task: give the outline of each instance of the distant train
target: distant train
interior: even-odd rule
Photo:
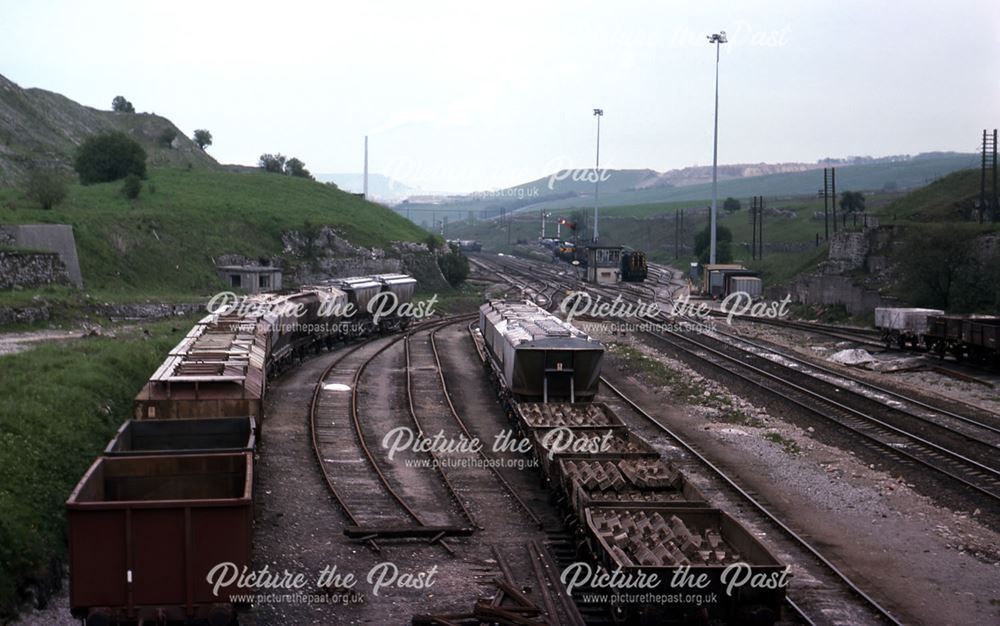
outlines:
[[[625,282],[640,282],[645,281],[648,276],[648,267],[645,253],[641,251],[631,250],[626,250],[622,252],[621,263],[621,280]]]
[[[481,252],[482,248],[481,242],[477,240],[463,240],[453,239],[446,242],[450,245],[455,246],[462,252]]]
[[[875,327],[882,331],[882,338],[887,346],[905,349],[925,350],[942,356],[949,355],[957,359],[985,363],[1000,367],[1000,317],[984,315],[948,315],[942,310],[937,309],[881,307],[875,309]]]

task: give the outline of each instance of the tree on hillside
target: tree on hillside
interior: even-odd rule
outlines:
[[[445,243],[443,239],[439,236],[433,233],[429,233],[426,237],[424,241],[430,251],[433,252],[435,251]],[[422,224],[426,229],[426,220]]]
[[[276,173],[284,173],[284,168],[286,160],[285,156],[279,153],[275,154],[266,153],[261,155],[258,162],[258,166],[267,172]]]
[[[308,178],[313,181],[313,177],[305,166],[305,163],[298,159],[299,158],[291,157],[285,164],[285,173],[291,176],[296,177]]]
[[[727,197],[723,204],[723,208],[727,213],[733,213],[740,210],[741,204],[739,200],[735,198],[731,197]]]
[[[118,95],[112,100],[112,110],[116,112],[127,113],[135,113],[135,109],[132,103],[122,96]]]
[[[164,147],[170,148],[173,142],[177,136],[177,130],[168,127],[162,131],[158,138],[158,142]]]
[[[470,270],[468,258],[459,251],[458,246],[453,245],[449,247],[449,252],[440,256],[438,260],[439,267],[444,277],[452,287],[456,287],[467,278]]]
[[[865,208],[865,197],[861,192],[855,191],[844,191],[841,197],[840,207],[844,213],[864,212]]]
[[[136,174],[130,174],[125,177],[121,191],[124,196],[129,199],[136,199],[140,195],[142,187],[141,184],[141,180]]]
[[[34,200],[40,204],[42,209],[49,210],[63,201],[67,195],[68,189],[65,179],[56,171],[45,169],[33,169],[29,172],[25,192],[28,198]]]
[[[988,308],[996,304],[1000,285],[989,279],[992,259],[980,258],[982,251],[972,244],[976,234],[954,224],[916,227],[908,230],[905,241],[896,256],[902,275],[902,288],[907,298],[913,305],[944,309],[953,312],[965,312]]]
[[[74,168],[84,185],[119,180],[133,173],[140,178],[146,178],[146,154],[142,146],[121,132],[111,132],[92,136],[85,140],[78,149],[74,164]]]
[[[203,151],[208,146],[212,145],[213,141],[212,134],[207,129],[198,129],[194,131],[193,140]]]
[[[725,226],[717,226],[716,239],[717,237],[716,254],[716,263],[728,263],[732,261],[732,253],[731,249],[732,235],[731,231]],[[710,226],[706,225],[703,229],[697,232],[694,239],[694,251],[699,263],[703,265],[708,263],[710,259]]]

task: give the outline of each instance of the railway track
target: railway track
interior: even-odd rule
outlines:
[[[864,623],[901,624],[893,615],[847,576],[800,532],[792,528],[791,524],[780,519],[763,499],[709,459],[692,444],[663,424],[603,375],[601,383],[629,409],[631,414],[636,416],[643,422],[640,426],[624,412],[619,413],[629,426],[639,426],[636,431],[649,437],[654,441],[665,439],[680,450],[701,469],[705,470],[734,495],[736,500],[748,503],[769,528],[779,531],[768,536],[783,536],[793,546],[783,546],[784,551],[789,552],[790,547],[797,556],[797,562],[801,568],[803,556],[812,562],[813,568],[808,572],[824,587],[811,586],[803,591],[792,585],[788,591],[788,607],[804,623],[813,624],[847,621],[842,623],[857,623],[865,616]],[[840,586],[861,603],[863,614],[845,614],[842,598],[830,590],[835,586]],[[816,573],[817,567],[826,573]]]
[[[409,334],[406,339],[407,393],[410,413],[420,433],[425,436],[433,436],[438,433],[453,441],[469,441],[478,440],[455,407],[445,376],[436,339],[437,332],[449,326],[463,322],[466,318],[458,318],[445,323]],[[442,461],[441,455],[434,454],[438,467],[454,493],[471,522],[480,530],[485,527],[475,519],[459,493],[468,494],[468,497],[493,497],[492,489],[498,486],[509,496],[518,509],[539,528],[543,528],[543,522],[521,497],[516,490],[497,468],[498,459],[480,448],[473,454],[480,462],[473,467],[460,467],[452,471],[443,469],[451,464]]]
[[[334,359],[318,378],[309,407],[309,423],[313,449],[323,477],[331,495],[349,520],[357,536],[376,552],[380,550],[378,532],[365,533],[363,529],[419,527],[410,534],[426,537],[453,555],[454,551],[445,539],[450,530],[456,534],[470,534],[471,530],[455,525],[453,514],[441,505],[418,507],[412,494],[406,496],[398,491],[378,462],[368,443],[359,415],[359,381],[370,363],[417,329],[413,329],[404,334],[369,340],[348,348]],[[422,323],[418,328],[437,327],[452,320]],[[336,395],[328,401],[324,400],[324,390]]]
[[[673,348],[770,394],[792,403],[825,422],[834,424],[880,450],[905,460],[921,469],[930,469],[996,504],[1000,501],[1000,472],[993,464],[997,447],[995,443],[956,430],[952,427],[882,403],[810,374],[740,349],[728,343],[703,337],[695,339],[684,333],[667,331],[649,334]]]
[[[996,416],[980,410],[978,416],[964,415],[808,361],[790,354],[723,331],[696,334],[667,330],[663,332],[647,331],[643,333],[711,367],[722,370],[755,387],[796,405],[826,423],[830,423],[859,438],[881,454],[886,452],[919,471],[928,469],[995,504],[1000,500],[1000,472],[996,465],[996,453],[1000,446]],[[588,286],[592,290],[612,297],[616,294],[610,290]],[[656,322],[671,321],[661,315]]]
[[[832,579],[860,603],[857,609],[866,615],[863,621],[871,623],[900,624],[898,620],[886,609],[849,578],[801,534],[776,516],[758,495],[741,486],[736,480],[710,461],[692,445],[662,424],[603,376],[601,382],[647,424],[647,429],[652,428],[660,438],[666,437],[708,469],[712,475],[735,493],[739,500],[748,503],[768,524],[776,529],[818,568],[822,569],[828,582]],[[816,588],[803,591],[801,595],[789,588],[788,609],[804,624],[835,623],[845,618],[843,605],[826,597],[817,599]],[[861,617],[856,614],[846,618],[847,623],[855,623]],[[829,616],[831,612],[836,615],[832,620]]]

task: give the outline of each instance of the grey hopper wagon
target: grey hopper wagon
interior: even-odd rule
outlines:
[[[487,347],[496,368],[510,394],[518,401],[552,401],[587,402],[592,400],[597,392],[604,349],[601,344],[570,324],[559,319],[532,303],[520,302],[490,301],[481,306],[479,323]]]
[[[343,290],[347,295],[349,301],[357,310],[357,314],[362,314],[368,311],[369,301],[382,291],[382,283],[373,278],[367,277],[351,277],[349,278],[334,279],[331,283]]]
[[[382,291],[387,291],[394,294],[400,304],[412,301],[413,296],[416,288],[416,279],[408,275],[402,274],[380,274],[369,277],[382,285]]]

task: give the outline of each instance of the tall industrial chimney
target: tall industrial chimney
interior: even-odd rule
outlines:
[[[365,139],[364,166],[364,197],[367,201],[368,197],[368,137],[366,134]]]

